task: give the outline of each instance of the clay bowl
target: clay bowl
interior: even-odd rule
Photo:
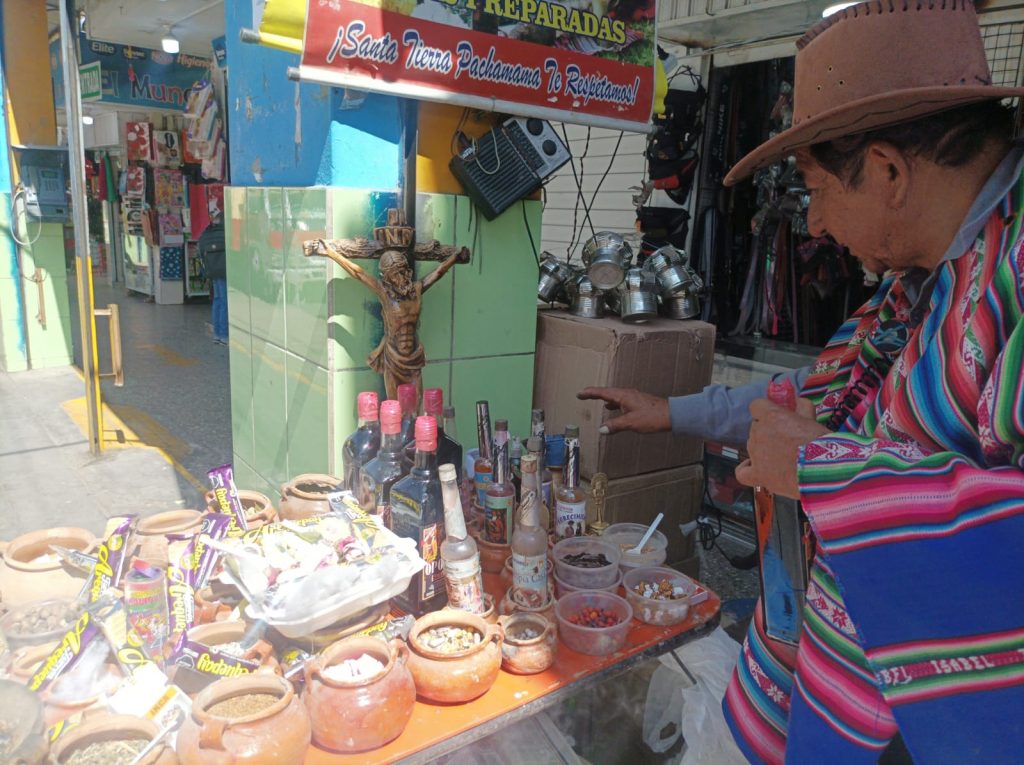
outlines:
[[[395,639],[387,643],[372,637],[354,637],[337,642],[307,664],[305,670],[306,688],[303,699],[311,719],[313,741],[317,746],[337,752],[362,752],[378,748],[398,737],[409,723],[415,702],[416,687],[408,666],[408,648],[402,640]],[[363,679],[344,680],[329,678],[324,674],[330,667],[349,659],[356,659],[367,654],[385,666],[380,673]]]
[[[245,514],[246,523],[249,530],[254,530],[277,520],[277,511],[274,507],[269,497],[259,492],[247,490],[238,490],[237,494]],[[214,491],[209,491],[203,496],[206,503],[206,513],[218,513],[222,512]]]
[[[85,529],[72,527],[59,527],[24,534],[7,543],[3,550],[3,559],[0,565],[0,600],[8,608],[42,600],[56,599],[67,600],[75,598],[81,590],[89,574],[64,564],[49,548],[54,544],[87,553],[93,552],[99,543],[92,533]]]
[[[418,696],[424,700],[443,703],[463,703],[483,695],[493,684],[500,670],[503,629],[499,624],[490,624],[479,616],[452,609],[446,609],[427,614],[417,619],[410,632],[408,642],[410,649],[409,667],[414,679]],[[421,636],[433,627],[450,626],[470,629],[480,634],[480,642],[462,651],[446,653],[431,648]]]
[[[188,639],[212,648],[227,644],[239,642],[245,635],[249,626],[243,621],[223,621],[205,624],[190,628],[187,632]],[[177,665],[173,669],[172,680],[189,695],[193,696],[220,678],[215,675],[200,671],[190,666]],[[280,667],[273,655],[273,649],[269,642],[261,639],[256,641],[240,658],[259,663],[261,670],[280,673]]]
[[[185,509],[159,513],[139,520],[136,525],[133,555],[155,566],[165,568],[168,564],[168,535],[194,535],[200,532],[202,524],[202,515],[201,511]]]
[[[499,623],[505,628],[505,637],[502,647],[502,667],[507,671],[517,674],[535,674],[546,670],[553,664],[557,648],[557,631],[553,623],[539,615],[520,612],[512,615],[499,617]]]
[[[69,729],[53,744],[48,762],[52,765],[63,765],[77,751],[96,743],[108,741],[143,739],[150,741],[158,735],[160,728],[154,721],[129,715],[121,715],[101,713]],[[179,760],[172,748],[166,744],[159,744],[140,761],[140,765],[177,765]]]
[[[516,597],[514,587],[510,587],[506,592],[498,608],[500,614],[506,616],[518,613],[523,613],[536,615],[546,619],[557,629],[557,623],[555,612],[556,600],[553,587],[549,581],[547,603],[540,606],[527,606]]]
[[[279,517],[284,520],[301,520],[330,512],[328,495],[341,487],[342,481],[336,477],[324,474],[301,474],[281,486],[281,497],[278,507]]]

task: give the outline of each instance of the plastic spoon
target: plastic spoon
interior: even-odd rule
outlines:
[[[184,721],[181,709],[174,711],[174,716],[140,752],[135,757],[129,765],[137,765],[143,761],[157,746],[161,744],[168,734],[180,727]]]
[[[659,513],[644,534],[636,546],[628,551],[632,554],[642,554],[643,548],[655,531],[663,518],[663,513]]]

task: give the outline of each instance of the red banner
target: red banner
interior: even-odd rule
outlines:
[[[532,0],[309,0],[300,76],[305,80],[547,119],[643,131],[649,124],[654,94],[655,0],[565,0],[561,3]]]

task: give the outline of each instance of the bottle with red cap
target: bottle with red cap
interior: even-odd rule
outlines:
[[[404,453],[401,430],[402,422],[402,412],[398,401],[388,400],[381,403],[380,414],[380,422],[382,434],[381,448],[375,457],[363,466],[359,474],[359,489],[356,494],[361,506],[366,512],[380,516],[385,526],[391,528],[391,515],[390,494],[392,486],[411,471],[412,464],[406,457]]]
[[[395,598],[398,607],[416,616],[442,608],[448,603],[440,549],[445,537],[444,508],[437,458],[437,422],[432,416],[421,416],[416,419],[415,436],[416,448],[414,464],[410,473],[395,483],[391,489],[392,530],[399,536],[415,540],[418,552],[426,564],[423,570],[414,575],[407,590]]]
[[[412,444],[415,438],[414,427],[419,408],[419,397],[416,383],[405,383],[399,385],[397,390],[398,402],[401,408],[401,436],[403,445]]]
[[[358,497],[359,481],[359,470],[375,456],[381,447],[381,434],[378,416],[378,396],[376,392],[362,392],[357,395],[358,428],[343,444],[344,487]]]
[[[458,485],[462,486],[463,474],[463,448],[444,428],[444,397],[442,388],[428,388],[424,390],[423,399],[425,414],[435,417],[438,427],[438,440],[437,457],[439,465],[452,464],[456,466]]]

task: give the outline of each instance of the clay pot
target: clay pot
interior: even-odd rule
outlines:
[[[499,574],[502,570],[505,564],[506,559],[511,555],[511,547],[507,544],[494,544],[487,541],[482,534],[477,540],[477,544],[480,556],[481,566],[482,571],[486,573]]]
[[[542,617],[549,621],[557,632],[557,620],[555,614],[556,601],[553,588],[549,581],[548,594],[548,601],[545,605],[538,607],[531,607],[524,605],[514,598],[515,589],[511,587],[507,590],[498,608],[500,615],[505,616],[520,613],[534,614]]]
[[[281,520],[300,520],[330,512],[328,494],[341,489],[342,480],[326,474],[301,474],[281,486],[281,497],[278,508]]]
[[[54,599],[67,600],[75,599],[81,590],[89,574],[65,565],[48,547],[53,544],[88,553],[93,552],[98,543],[93,534],[86,529],[70,527],[60,527],[32,532],[17,537],[2,548],[3,557],[0,566],[0,600],[5,608],[9,608],[37,601]]]
[[[380,747],[398,737],[409,723],[415,702],[416,688],[408,666],[408,647],[398,638],[386,643],[376,638],[357,637],[336,642],[315,659],[308,663],[305,668],[306,688],[303,698],[311,719],[313,741],[317,746],[339,752],[362,752]],[[366,653],[384,664],[383,672],[366,679],[347,681],[330,679],[323,674],[326,669],[347,659],[355,659]]]
[[[507,591],[513,584],[514,578],[512,557],[510,554],[506,559],[500,575],[501,587],[502,591]]]
[[[84,721],[66,732],[53,744],[48,762],[52,765],[63,765],[77,751],[95,743],[106,741],[140,739],[144,738],[150,741],[158,735],[161,726],[151,720],[133,716],[101,713]],[[177,765],[178,757],[169,745],[159,744],[140,761],[140,765]]]
[[[124,676],[114,660],[110,659],[104,667],[105,672],[97,686],[95,695],[69,698],[55,695],[55,691],[60,690],[60,678],[40,694],[44,704],[44,718],[48,728],[77,715],[106,710],[106,699],[117,690],[124,681]]]
[[[186,509],[163,512],[138,520],[135,529],[135,543],[132,555],[154,566],[165,568],[168,564],[168,534],[185,535],[194,535],[200,533],[202,522],[202,512]]]
[[[246,623],[241,621],[224,621],[199,625],[188,630],[187,635],[189,639],[213,648],[226,644],[239,642],[248,630]],[[195,670],[190,667],[180,665],[173,668],[173,679],[176,684],[192,697],[220,678]],[[268,641],[260,639],[240,657],[247,660],[259,662],[260,670],[280,674],[280,667],[273,655],[273,648]]]
[[[260,673],[219,680],[202,691],[193,702],[192,712],[178,733],[176,747],[181,765],[272,765],[303,762],[311,740],[311,731],[309,715],[288,681],[275,675]],[[235,718],[215,717],[206,710],[220,702],[248,694],[271,694],[278,699],[268,707],[250,715]]]
[[[507,671],[517,674],[534,674],[544,671],[553,664],[556,652],[557,640],[557,632],[554,624],[541,616],[521,612],[512,615],[499,617],[499,623],[505,628],[505,639],[502,645],[502,667]],[[538,634],[532,638],[520,636],[526,628]]]
[[[477,698],[489,690],[497,677],[501,661],[500,645],[504,636],[501,625],[488,623],[479,616],[452,609],[446,609],[419,617],[413,626],[408,639],[410,650],[409,667],[415,681],[417,694],[425,700],[444,703],[461,703]],[[468,649],[453,653],[443,653],[432,649],[420,640],[420,635],[431,628],[440,626],[452,626],[475,630],[481,635],[481,641]]]
[[[483,597],[485,608],[484,612],[478,615],[485,621],[490,624],[496,624],[499,617],[494,599],[490,594],[484,593]]]
[[[22,648],[13,654],[9,671],[12,679],[26,685],[40,665],[53,651],[58,643],[50,643],[44,645]]]
[[[225,621],[233,610],[233,606],[229,603],[219,599],[211,587],[205,587],[195,592],[195,620],[197,625],[201,625]]]
[[[265,495],[256,491],[244,490],[238,490],[237,493],[244,512],[248,529],[252,531],[277,520],[277,512],[270,499]],[[206,503],[206,513],[218,513],[222,511],[213,491],[209,491],[203,496]]]
[[[22,685],[12,680],[0,680],[0,707],[3,711],[2,718],[11,738],[7,750],[5,762],[17,765],[38,765],[44,762],[48,748],[42,703],[37,695]]]

